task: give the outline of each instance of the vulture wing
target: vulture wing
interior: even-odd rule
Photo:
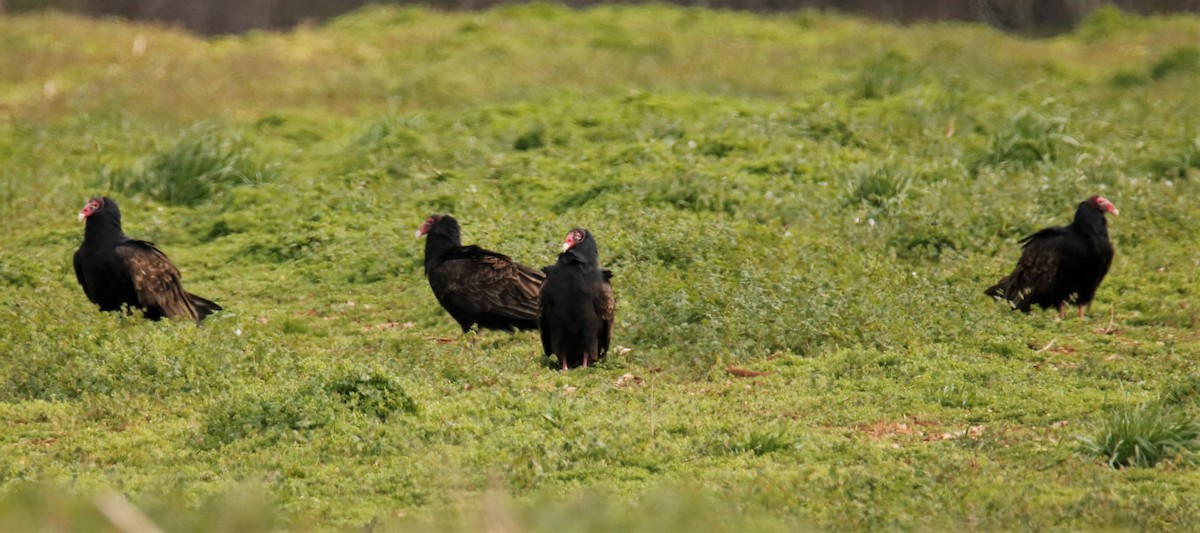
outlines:
[[[1108,252],[1104,254],[1103,259],[1103,266],[1101,270],[1099,270],[1099,274],[1096,280],[1097,287],[1101,281],[1105,278],[1111,266],[1114,257],[1114,253],[1112,253],[1110,248]]]
[[[77,279],[85,294],[90,300],[94,301],[94,295],[90,290],[85,280],[82,250],[81,248],[74,253],[73,261],[74,271]]]
[[[442,262],[436,275],[431,277],[431,284],[436,284],[435,291],[441,301],[452,300],[454,306],[472,314],[487,314],[502,318],[523,321],[536,321],[538,313],[538,295],[545,276],[536,270],[513,261],[505,255],[483,249],[476,246],[469,246],[461,249]]]
[[[540,337],[544,351],[544,355],[548,357],[554,353],[552,339],[553,331],[553,327],[551,323],[554,319],[554,304],[553,291],[542,290],[539,295],[538,302],[538,312],[537,321]],[[549,268],[543,270],[549,271]]]
[[[1023,244],[1021,257],[1010,278],[1010,282],[1003,296],[1019,309],[1027,310],[1033,302],[1031,298],[1055,292],[1060,270],[1063,266],[1063,247],[1069,236],[1067,232],[1061,228],[1046,228],[1019,241]]]
[[[597,358],[605,357],[610,344],[615,316],[615,299],[610,282],[612,275],[610,270],[603,270],[603,280],[600,292],[594,300],[596,314],[601,322],[601,326],[598,337],[598,345]]]
[[[199,323],[201,318],[189,294],[182,287],[180,273],[166,256],[151,243],[145,241],[131,240],[116,246],[116,252],[126,266],[126,272],[136,291],[139,306],[143,307],[148,313],[157,312],[170,318],[183,316]]]

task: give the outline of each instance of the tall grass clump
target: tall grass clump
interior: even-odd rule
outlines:
[[[110,178],[110,188],[126,194],[143,194],[166,204],[188,206],[195,206],[239,185],[260,183],[268,179],[269,169],[255,160],[253,147],[238,135],[229,135],[208,126],[191,129],[173,146],[152,156],[134,168],[117,171]]]
[[[906,172],[889,167],[877,167],[855,166],[846,175],[844,179],[846,190],[846,203],[850,205],[863,203],[878,208],[885,208],[896,204],[903,200],[911,185],[912,180],[910,175]]]
[[[1156,401],[1136,406],[1123,406],[1112,411],[1102,419],[1091,437],[1078,436],[1086,452],[1103,457],[1111,468],[1137,467],[1151,467],[1164,460],[1200,451],[1200,423],[1181,410],[1162,401]]]
[[[1063,157],[1074,147],[1079,145],[1078,141],[1067,134],[1067,118],[1045,115],[1024,107],[1005,126],[994,134],[990,145],[979,157],[975,165],[976,169],[983,166],[1016,169],[1026,169],[1041,163],[1053,162]]]
[[[895,51],[890,51],[884,55],[869,62],[851,84],[852,94],[856,97],[862,99],[877,99],[897,94],[918,81],[920,76],[918,71],[907,58]]]
[[[786,428],[755,428],[747,431],[742,439],[736,439],[732,442],[727,444],[729,451],[733,453],[751,453],[759,456],[777,452],[797,450],[803,447],[794,436],[790,434]]]

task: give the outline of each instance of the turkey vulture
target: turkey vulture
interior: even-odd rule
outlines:
[[[1064,316],[1065,304],[1070,303],[1078,304],[1079,316],[1083,317],[1086,305],[1091,302],[1098,287],[1108,271],[1115,253],[1107,233],[1106,211],[1118,216],[1118,209],[1103,196],[1094,196],[1078,204],[1073,222],[1066,226],[1045,228],[1022,239],[1023,249],[1021,257],[1012,273],[987,289],[984,294],[1006,300],[1015,308],[1028,313],[1032,304],[1036,304],[1045,309],[1053,306],[1058,308],[1060,319]]]
[[[547,275],[539,296],[538,323],[544,352],[547,357],[555,353],[562,368],[586,366],[603,358],[606,354],[610,343],[615,313],[615,301],[610,282],[612,273],[599,267],[597,242],[587,229],[576,228],[569,231],[555,265],[545,268]]]
[[[475,323],[481,328],[513,331],[519,329],[528,330],[537,328],[537,296],[545,275],[541,272],[516,262],[504,255],[475,246],[462,246],[459,223],[452,216],[434,214],[429,217],[417,231],[417,238],[426,235],[424,269],[435,297],[457,322],[466,334]]]
[[[120,211],[116,202],[106,197],[95,197],[89,200],[78,215],[80,221],[86,220],[84,240],[74,256],[74,269],[78,280],[89,300],[98,305],[102,311],[120,310],[122,306],[141,308],[148,319],[185,317],[199,324],[207,315],[222,309],[218,304],[187,292],[182,287],[180,273],[167,257],[153,243],[129,238],[122,232]]]

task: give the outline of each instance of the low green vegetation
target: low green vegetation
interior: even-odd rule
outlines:
[[[1200,132],[1196,128],[1200,21],[1189,17],[1140,19],[1102,8],[1077,32],[1046,40],[1021,40],[979,26],[948,24],[896,27],[811,12],[773,17],[652,5],[572,10],[533,3],[472,14],[368,7],[319,27],[204,40],[167,28],[47,14],[0,18],[0,97],[0,215],[7,225],[0,260],[0,529],[112,530],[104,512],[123,497],[167,530],[380,529],[542,531],[880,529],[1181,529],[1200,522],[1197,452],[1200,259]],[[542,357],[536,333],[460,333],[427,288],[415,229],[433,212],[452,212],[463,225],[464,239],[538,266],[550,264],[567,229],[584,225],[596,235],[619,301],[614,348],[600,367],[561,373]],[[225,306],[201,327],[97,312],[76,284],[70,261],[83,232],[74,215],[96,193],[119,200],[128,234],[157,242],[180,268],[186,288]],[[1109,227],[1118,255],[1086,319],[1015,313],[981,293],[1015,264],[1022,235],[1069,220],[1078,201],[1099,192],[1121,208]]]

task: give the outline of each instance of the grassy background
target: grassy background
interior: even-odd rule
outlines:
[[[1195,124],[1200,73],[1200,21],[1189,17],[1141,19],[1102,9],[1075,33],[1040,42],[1015,39],[979,26],[947,24],[895,27],[812,13],[770,17],[659,6],[569,9],[538,4],[461,14],[374,8],[293,32],[202,40],[170,29],[46,14],[0,18],[0,180],[0,215],[8,226],[0,254],[0,528],[106,529],[93,498],[114,488],[171,530],[349,528],[481,529],[552,531],[841,528],[1171,528],[1200,521],[1200,479],[1192,455],[1168,455],[1152,467],[1115,470],[1078,438],[1102,440],[1110,421],[1143,405],[1186,422],[1200,414],[1197,320],[1200,140]],[[596,234],[619,301],[615,352],[601,368],[561,373],[542,362],[535,333],[460,336],[421,276],[421,245],[411,234],[430,212],[451,212],[464,224],[464,238],[533,265],[549,264],[565,230],[580,224]],[[69,261],[83,234],[73,215],[96,192],[120,200],[128,234],[158,242],[182,270],[187,288],[226,307],[202,328],[95,313],[74,280]],[[1079,200],[1106,194],[1124,213],[1109,226],[1118,255],[1087,319],[1058,321],[1050,312],[1021,316],[981,294],[1017,260],[1018,238],[1046,225],[1066,223]]]

